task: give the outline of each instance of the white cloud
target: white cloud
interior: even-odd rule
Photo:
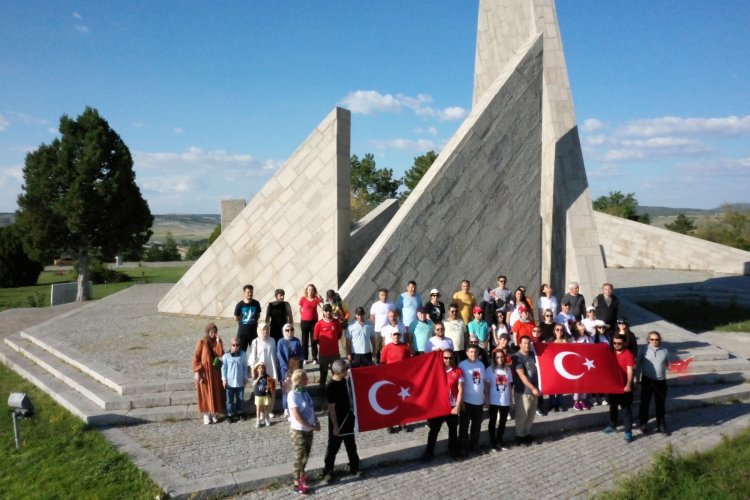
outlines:
[[[15,119],[26,125],[48,125],[49,121],[43,118],[39,118],[26,114],[18,112],[13,112],[12,114]]]
[[[411,139],[394,139],[390,140],[371,140],[367,143],[377,149],[383,150],[390,149],[416,151],[427,151],[436,149],[436,145],[433,141],[425,139],[409,140]]]
[[[90,31],[89,26],[76,24],[74,27],[76,31],[80,32],[81,33],[87,33]]]
[[[694,177],[706,178],[725,177],[733,177],[733,178],[750,176],[750,157],[744,158],[728,158],[709,160],[687,164],[680,164],[675,167],[678,172],[682,175],[688,175]]]
[[[672,157],[680,157],[704,155],[714,150],[714,148],[701,142],[684,138],[664,137],[656,137],[643,140],[621,140],[616,147],[605,152],[601,158],[604,161],[630,161],[652,159],[660,159]]]
[[[602,145],[610,141],[606,135],[593,135],[591,136],[584,136],[583,139],[584,144],[588,146],[593,146]]]
[[[626,124],[617,131],[618,135],[629,136],[637,136],[650,137],[664,135],[696,135],[720,137],[730,137],[750,133],[750,114],[740,117],[732,115],[727,117],[711,118],[687,118],[668,116],[660,118],[636,120]]]
[[[178,135],[180,135],[184,133],[184,129],[181,127],[174,127],[173,130],[174,133]]]
[[[405,110],[411,110],[418,116],[433,118],[443,121],[460,120],[469,112],[462,107],[454,106],[441,109],[430,106],[433,101],[431,96],[424,94],[418,94],[414,97],[403,94],[382,94],[374,90],[357,90],[350,93],[339,102],[353,113],[358,114],[370,115],[380,113],[399,113]]]
[[[82,16],[77,12],[75,12],[72,14],[73,18],[74,18],[78,20],[82,20]]]
[[[0,132],[6,131],[9,127],[10,126],[10,122],[6,119],[2,113],[0,113]]]
[[[427,132],[429,134],[434,136],[438,134],[438,132],[437,128],[433,127],[428,127]]]
[[[23,180],[22,165],[0,165],[0,212],[14,212],[17,208],[17,198],[21,191]]]
[[[251,176],[267,176],[278,170],[279,162],[272,160],[260,161],[248,154],[231,153],[224,150],[207,151],[197,147],[191,147],[183,153],[169,152],[134,152],[134,165],[145,175],[152,176],[162,174],[181,174],[188,170],[201,175],[206,174],[214,175],[222,174],[233,180],[239,178]]]
[[[385,112],[399,112],[402,106],[396,98],[390,94],[383,95],[373,90],[357,90],[348,94],[340,103],[353,113],[367,115]]]
[[[590,179],[610,179],[618,177],[622,177],[625,173],[616,165],[606,165],[599,168],[593,169],[587,169],[587,177]]]
[[[599,119],[593,118],[585,119],[582,126],[582,131],[589,133],[598,131],[604,128],[604,124]]]
[[[143,128],[144,126],[145,125],[141,122],[133,122],[132,125],[134,128],[139,129]]]
[[[426,134],[430,135],[435,136],[439,133],[436,127],[431,126],[424,129],[420,127],[416,127],[411,131],[418,135]]]

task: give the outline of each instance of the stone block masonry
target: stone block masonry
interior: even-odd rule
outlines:
[[[531,37],[488,90],[440,154],[430,169],[343,285],[340,292],[351,308],[372,303],[378,286],[400,291],[409,279],[415,279],[422,289],[437,287],[444,291],[445,301],[465,277],[475,283],[475,289],[494,284],[498,271],[506,272],[513,283],[525,282],[532,296],[538,293],[541,264],[541,222],[539,211],[542,126],[542,36]],[[495,210],[488,210],[488,202],[498,199]]]

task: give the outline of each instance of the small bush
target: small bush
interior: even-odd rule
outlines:
[[[128,275],[107,267],[100,261],[93,261],[90,265],[90,280],[95,284],[128,282],[133,279]]]

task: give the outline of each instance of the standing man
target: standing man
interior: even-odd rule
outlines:
[[[282,328],[286,323],[294,324],[293,316],[290,304],[284,300],[286,292],[282,289],[275,289],[275,296],[276,300],[269,303],[266,310],[266,317],[265,321],[270,325],[270,335],[277,343],[283,336]]]
[[[434,331],[435,335],[429,339],[425,349],[426,354],[435,350],[450,350],[452,355],[454,347],[451,339],[445,337],[445,325],[441,322],[439,322],[434,325]]]
[[[470,288],[470,280],[464,279],[461,283],[461,289],[453,294],[452,298],[453,302],[459,306],[459,312],[464,324],[468,324],[472,318],[472,310],[477,304],[475,296],[469,292]]]
[[[540,392],[538,388],[538,376],[535,356],[531,351],[531,337],[525,336],[520,338],[519,351],[512,357],[512,365],[514,372],[515,414],[516,430],[516,444],[530,446],[534,439],[530,432],[536,413]]]
[[[375,333],[370,323],[365,320],[365,312],[363,307],[357,307],[355,311],[355,320],[349,326],[346,333],[346,348],[351,366],[353,368],[372,365],[372,354],[375,348]]]
[[[388,301],[388,289],[382,287],[378,292],[378,300],[372,304],[370,311],[370,322],[373,326],[376,335],[375,336],[376,346],[375,344],[374,358],[375,362],[378,362],[383,345],[381,333],[382,327],[388,323],[388,312],[394,309],[394,305]]]
[[[498,286],[491,292],[495,299],[496,306],[495,317],[497,314],[497,310],[502,310],[503,314],[507,313],[508,309],[508,303],[512,297],[512,293],[510,289],[506,287],[507,279],[506,275],[499,275],[497,279]]]
[[[319,346],[320,389],[323,391],[325,387],[329,365],[334,361],[340,358],[339,345],[339,340],[341,336],[341,325],[339,321],[333,318],[332,306],[326,303],[323,307],[323,319],[315,324],[313,337]]]
[[[252,285],[248,284],[243,287],[243,299],[237,303],[234,312],[234,316],[238,323],[238,331],[237,335],[240,339],[240,347],[242,351],[246,351],[248,346],[257,336],[257,326],[261,311],[261,307],[258,301],[253,299],[254,289]]]
[[[387,318],[387,322],[381,329],[382,343],[383,347],[392,342],[392,333],[396,331],[402,334],[401,341],[410,345],[410,336],[406,333],[406,329],[400,319],[397,310],[393,309],[388,312]]]
[[[669,435],[665,421],[665,403],[667,391],[666,377],[669,355],[668,351],[662,346],[661,335],[656,331],[651,331],[648,336],[648,345],[640,349],[636,362],[636,379],[640,379],[641,387],[641,396],[639,412],[640,427],[643,434],[647,434],[647,424],[649,417],[649,409],[652,395],[655,399],[657,432]]]
[[[417,318],[409,325],[408,330],[411,337],[411,342],[414,353],[416,355],[426,352],[429,339],[433,336],[434,326],[433,322],[428,317],[424,310],[420,306],[417,312]]]
[[[417,288],[417,283],[412,280],[407,283],[406,292],[400,294],[395,305],[395,308],[398,312],[404,325],[408,328],[417,318],[417,312],[421,307],[421,301],[416,292]],[[408,333],[412,333],[409,329]]]
[[[453,344],[454,353],[457,358],[457,361],[463,361],[466,357],[465,349],[468,342],[468,335],[466,325],[458,315],[458,306],[455,304],[450,304],[448,311],[448,319],[444,321],[445,332],[445,336],[451,340]]]
[[[429,301],[424,304],[424,308],[430,319],[433,323],[441,322],[445,316],[445,306],[443,302],[439,300],[441,295],[438,289],[435,288],[430,291],[430,296]]]
[[[596,296],[591,304],[595,307],[596,319],[601,320],[608,325],[608,332],[614,335],[615,326],[617,321],[621,316],[620,302],[618,297],[613,294],[614,286],[610,283],[604,283],[602,287],[602,293]]]
[[[470,453],[479,453],[479,439],[481,428],[481,424],[485,402],[484,379],[486,369],[484,364],[478,359],[479,350],[477,344],[470,344],[466,350],[467,359],[459,363],[459,368],[462,372],[463,386],[463,404],[461,408],[460,419],[459,440],[462,456],[468,457]],[[469,436],[469,426],[471,427]]]
[[[567,301],[570,305],[570,313],[572,313],[576,321],[582,319],[585,315],[585,310],[586,308],[584,296],[580,294],[580,287],[578,282],[573,281],[569,283],[568,293],[565,294],[561,302],[562,303]]]
[[[458,428],[459,410],[463,402],[463,382],[461,369],[456,367],[453,353],[451,349],[445,349],[442,353],[449,388],[449,392],[448,396],[450,401],[451,409],[449,414],[439,417],[428,419],[428,425],[429,429],[427,445],[421,460],[423,462],[431,461],[434,457],[434,450],[439,432],[444,421],[447,424],[449,440],[448,445],[449,454],[453,460],[458,460],[460,453],[457,430]]]
[[[333,362],[332,367],[332,377],[326,388],[326,398],[328,405],[328,444],[325,452],[323,478],[326,483],[330,484],[334,482],[334,470],[335,458],[343,441],[348,456],[350,473],[356,476],[360,474],[359,470],[360,460],[358,456],[354,432],[355,415],[352,410],[346,380],[349,370],[345,360],[340,359]]]
[[[391,334],[391,342],[389,343],[383,348],[381,356],[381,364],[390,364],[405,360],[412,356],[411,348],[408,344],[401,342],[401,333],[397,331],[393,331]]]
[[[617,334],[612,341],[618,364],[625,381],[624,394],[611,394],[607,395],[607,399],[610,409],[609,413],[610,423],[604,430],[605,434],[614,432],[617,424],[618,416],[618,407],[622,408],[623,414],[624,440],[629,444],[632,440],[632,386],[634,375],[634,359],[632,353],[624,347],[626,340],[623,335]]]

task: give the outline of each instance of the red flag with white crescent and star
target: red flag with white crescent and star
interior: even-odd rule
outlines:
[[[544,394],[592,393],[610,394],[623,394],[625,383],[615,355],[605,343],[592,344],[574,343],[535,343],[534,348],[536,352],[539,375],[539,389]]]
[[[355,368],[351,370],[351,376],[357,431],[361,432],[419,421],[448,414],[451,410],[448,384],[441,350],[393,363],[375,366]]]

